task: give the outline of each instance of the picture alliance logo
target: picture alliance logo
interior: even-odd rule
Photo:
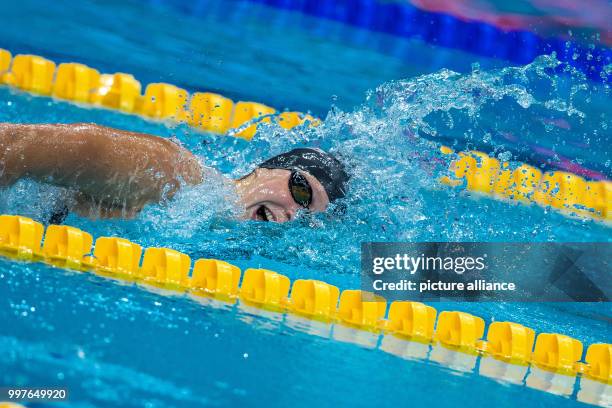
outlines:
[[[408,254],[397,254],[393,257],[376,257],[372,259],[372,271],[375,275],[379,275],[389,271],[401,271],[413,275],[419,271],[431,271],[429,272],[443,271],[447,272],[451,271],[459,275],[463,274],[467,271],[481,271],[486,269],[486,253],[482,256],[474,257],[469,256],[465,257],[439,257],[441,256],[433,257],[422,255],[414,257]]]

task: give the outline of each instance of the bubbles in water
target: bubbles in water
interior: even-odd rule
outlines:
[[[90,221],[71,214],[66,223],[82,227],[96,235],[120,235],[146,246],[168,246],[188,253],[194,258],[201,257],[234,260],[267,258],[296,266],[303,277],[312,269],[325,273],[358,275],[360,243],[366,241],[433,241],[466,240],[473,241],[596,240],[607,239],[609,230],[593,221],[576,221],[540,208],[514,205],[477,197],[470,192],[440,186],[437,179],[446,172],[452,157],[439,154],[439,145],[444,144],[457,149],[477,149],[494,154],[502,161],[524,160],[543,168],[579,156],[586,166],[597,165],[609,173],[609,117],[607,110],[609,91],[607,84],[588,83],[581,75],[561,64],[553,57],[541,57],[532,64],[484,72],[476,65],[468,75],[445,70],[410,79],[386,83],[369,92],[364,103],[348,113],[333,106],[320,126],[303,126],[287,131],[272,123],[260,123],[255,137],[250,143],[238,138],[203,135],[182,124],[172,127],[151,124],[135,117],[90,111],[94,121],[116,127],[178,138],[182,144],[200,157],[203,163],[235,178],[245,175],[266,158],[299,146],[310,146],[329,151],[345,162],[352,175],[349,194],[343,203],[347,210],[342,217],[333,213],[313,214],[284,225],[239,221],[234,218],[240,211],[232,188],[220,174],[210,173],[207,184],[183,189],[168,204],[148,206],[135,220]],[[66,193],[54,188],[22,182],[0,197],[1,211],[31,215],[42,220],[48,209]],[[71,119],[81,111],[55,103],[52,109],[58,115]]]

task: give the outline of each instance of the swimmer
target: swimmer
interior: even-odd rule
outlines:
[[[53,217],[57,224],[71,211],[92,218],[104,218],[135,217],[147,203],[163,202],[173,197],[183,184],[194,185],[206,182],[207,170],[191,152],[167,139],[150,135],[119,130],[92,124],[0,124],[0,187],[7,187],[24,178],[67,188],[75,192],[75,202]],[[300,209],[316,212],[324,211],[331,202],[345,196],[349,177],[341,162],[321,150],[309,148],[299,148],[274,157],[262,163],[249,174],[232,182],[244,211],[242,218],[261,221],[284,222],[292,220]]]

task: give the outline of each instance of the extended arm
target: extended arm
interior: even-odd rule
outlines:
[[[0,186],[7,186],[24,177],[78,190],[80,203],[91,202],[100,207],[138,211],[148,202],[156,202],[174,195],[183,181],[189,184],[199,184],[202,180],[202,168],[194,155],[187,150],[166,139],[149,135],[119,130],[91,124],[47,125],[32,125],[0,124]]]

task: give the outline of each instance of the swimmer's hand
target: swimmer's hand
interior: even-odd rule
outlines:
[[[133,216],[149,202],[159,202],[172,197],[180,187],[182,182],[193,185],[201,183],[203,178],[203,169],[194,155],[187,150],[166,139],[149,135],[118,130],[93,124],[24,125],[0,123],[0,186],[9,186],[24,177],[72,189],[77,192],[74,210],[90,217],[104,217]]]

